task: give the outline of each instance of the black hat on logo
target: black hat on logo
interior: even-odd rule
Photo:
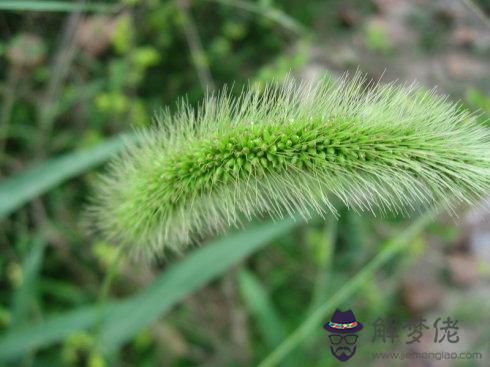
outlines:
[[[338,309],[336,309],[332,316],[330,321],[324,324],[324,329],[336,333],[353,333],[359,331],[363,328],[363,324],[357,321],[354,314],[352,310],[350,309],[346,311],[341,311]]]

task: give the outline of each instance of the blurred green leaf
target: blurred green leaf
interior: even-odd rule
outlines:
[[[241,293],[250,311],[257,321],[258,328],[268,348],[273,348],[281,342],[285,335],[284,327],[278,314],[269,296],[268,292],[263,286],[257,277],[252,273],[246,270],[242,270],[239,274],[239,283]]]
[[[107,140],[88,149],[75,152],[49,160],[36,167],[27,170],[12,177],[7,178],[0,182],[0,218],[7,215],[23,204],[54,187],[62,182],[83,172],[103,162],[123,147],[123,138],[120,136]]]
[[[275,238],[286,233],[301,222],[288,219],[252,226],[245,230],[217,239],[193,252],[160,274],[152,284],[137,295],[127,299],[106,304],[102,312],[102,320],[100,332],[102,347],[107,351],[113,350],[126,341],[130,339],[191,293],[225,271],[231,266],[267,244]],[[98,305],[92,305],[68,312],[31,327],[22,329],[16,329],[0,338],[0,359],[5,360],[20,356],[34,348],[41,348],[62,340],[72,333],[95,326],[100,315]]]
[[[68,2],[64,1],[33,1],[11,0],[13,1],[4,0],[0,2],[0,10],[40,11],[61,12],[91,11],[100,12],[105,12],[113,10],[114,8],[113,4],[101,3]]]

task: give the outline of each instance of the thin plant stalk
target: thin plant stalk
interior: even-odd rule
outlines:
[[[298,328],[292,333],[257,366],[260,367],[271,367],[276,366],[292,351],[307,338],[308,335],[317,328],[321,327],[323,321],[333,309],[353,295],[361,286],[386,264],[409,246],[411,240],[421,232],[434,218],[441,211],[441,207],[436,207],[422,215],[408,227],[398,235],[386,241],[381,247],[381,251],[354,276],[349,280],[336,292],[330,298],[326,300],[302,322]]]
[[[117,273],[122,261],[125,257],[125,246],[121,246],[116,249],[116,254],[104,276],[101,286],[100,286],[97,298],[97,321],[95,327],[95,332],[96,340],[100,340],[104,317],[104,306],[106,305],[111,287],[116,277]]]
[[[215,84],[212,77],[200,37],[194,20],[189,10],[189,5],[187,1],[177,0],[176,4],[182,19],[182,28],[186,39],[193,64],[203,91],[211,91],[215,89]]]

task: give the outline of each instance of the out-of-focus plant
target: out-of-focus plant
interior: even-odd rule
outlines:
[[[473,88],[466,91],[466,100],[470,108],[476,110],[478,115],[477,116],[479,121],[483,124],[490,126],[490,96],[480,90]]]
[[[366,24],[365,38],[365,42],[367,47],[372,50],[387,54],[392,51],[392,44],[388,34],[383,24],[374,21]]]

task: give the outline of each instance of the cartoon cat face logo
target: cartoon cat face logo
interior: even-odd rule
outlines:
[[[355,334],[363,328],[363,324],[357,321],[352,310],[342,311],[336,309],[332,316],[330,321],[323,326],[326,330],[330,332],[329,336],[330,348],[332,355],[340,361],[344,362],[350,359],[355,353],[357,349],[357,340],[359,335]]]

